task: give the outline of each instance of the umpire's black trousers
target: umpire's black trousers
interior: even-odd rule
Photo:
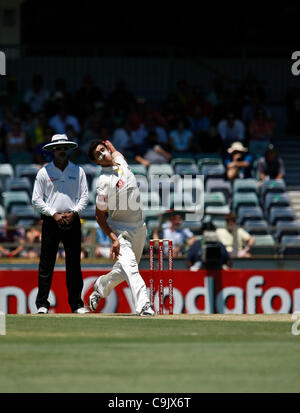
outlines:
[[[51,217],[43,216],[41,247],[41,251],[38,276],[38,293],[36,301],[37,308],[44,307],[49,308],[50,304],[48,300],[56,258],[60,241],[62,242],[65,250],[66,260],[66,282],[68,294],[68,301],[72,311],[84,306],[81,296],[83,286],[83,282],[81,268],[81,225],[79,216],[77,214],[70,229],[63,230],[59,228],[55,220]]]

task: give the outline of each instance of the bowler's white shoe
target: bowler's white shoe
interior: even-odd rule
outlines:
[[[142,309],[142,310],[139,315],[142,316],[154,316],[155,313],[154,312],[149,303],[145,305]]]
[[[74,311],[73,312],[73,313],[80,314],[85,314],[90,312],[88,308],[82,307],[79,308]]]
[[[45,307],[40,307],[38,310],[38,314],[47,314],[48,313],[48,309]]]
[[[96,291],[95,291],[90,295],[89,300],[89,307],[92,312],[96,311],[98,304],[101,298],[101,295]]]

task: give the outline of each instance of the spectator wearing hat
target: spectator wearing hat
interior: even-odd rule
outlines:
[[[251,175],[251,170],[252,156],[246,152],[249,150],[240,142],[234,142],[227,151],[228,157],[225,159],[226,173],[227,178],[232,181],[237,178],[249,178]]]
[[[63,243],[65,249],[66,263],[66,282],[68,293],[68,301],[73,313],[83,313],[88,311],[83,307],[81,295],[83,284],[81,268],[81,225],[79,215],[88,203],[88,190],[86,176],[82,168],[68,161],[68,151],[77,148],[77,143],[70,141],[66,135],[57,134],[52,137],[51,142],[45,145],[43,149],[53,152],[54,160],[39,170],[36,179],[33,191],[32,200],[33,205],[42,215],[43,222],[42,227],[41,250],[39,267],[38,290],[36,301],[38,312],[42,314],[48,313],[50,304],[48,300],[59,243]]]
[[[284,177],[285,173],[284,165],[283,161],[281,157],[279,157],[278,153],[273,144],[270,144],[267,149],[264,156],[259,159],[257,165],[257,170],[259,177],[260,181],[263,181],[267,179],[281,179]]]

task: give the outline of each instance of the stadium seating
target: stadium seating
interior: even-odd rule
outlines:
[[[170,163],[174,170],[175,168],[175,166],[179,164],[196,165],[196,162],[194,158],[192,157],[175,157],[175,158],[173,157],[170,162]]]
[[[24,191],[6,191],[2,194],[3,198],[3,202],[6,214],[12,213],[11,212],[11,208],[15,205],[29,205],[30,203],[30,199],[28,193]]]
[[[266,220],[258,220],[260,221],[252,220],[246,220],[243,225],[244,229],[249,233],[252,235],[269,235],[268,224]]]
[[[290,200],[287,194],[285,193],[268,193],[265,198],[264,205],[264,209],[267,217],[269,213],[269,212],[272,207],[289,207],[290,205]]]
[[[299,256],[300,254],[300,236],[298,235],[290,236],[286,235],[282,237],[281,244],[281,254],[284,256]]]
[[[265,154],[265,152],[270,142],[268,141],[259,141],[251,140],[248,145],[248,152],[252,155],[254,159],[257,159]]]
[[[223,192],[205,192],[204,195],[204,208],[206,209],[207,207],[214,206],[222,206],[226,205],[226,200],[225,196]]]
[[[41,167],[37,164],[19,164],[15,166],[16,177],[22,178],[20,177],[28,177],[31,183],[33,189],[34,182],[37,174],[40,168]]]
[[[32,163],[33,159],[33,153],[28,151],[23,151],[25,152],[19,152],[13,153],[8,155],[8,160],[10,164],[14,167],[17,165],[21,163],[25,164],[29,164]]]
[[[198,159],[197,164],[200,171],[202,171],[202,168],[205,166],[216,166],[221,165],[223,164],[222,159],[218,156],[214,156],[216,157],[206,157]]]
[[[225,174],[225,168],[223,164],[219,164],[217,165],[204,165],[200,168],[199,169],[201,174],[204,175],[205,179],[205,181],[210,178],[224,178]]]
[[[277,221],[276,227],[275,238],[277,242],[281,242],[282,237],[286,235],[300,235],[300,222],[292,221],[291,222],[287,221]]]
[[[264,220],[264,217],[262,209],[259,205],[254,207],[240,207],[237,214],[237,223],[240,225],[244,225],[245,220]]]
[[[11,178],[8,178],[6,182],[6,191],[25,191],[27,192],[30,197],[32,193],[32,186],[30,181],[28,177],[14,178],[15,177]]]
[[[233,198],[232,203],[233,210],[236,214],[238,212],[239,208],[244,207],[250,207],[259,206],[259,203],[258,198],[256,194],[252,192],[246,193],[241,193],[237,192],[233,194]]]
[[[176,174],[177,174],[181,176],[188,175],[197,176],[195,175],[200,174],[199,170],[196,164],[193,164],[184,163],[180,164],[176,164],[174,168],[175,175]]]
[[[130,162],[129,167],[134,175],[140,175],[147,176],[147,167],[141,164],[137,163],[131,163]]]
[[[225,195],[226,203],[229,203],[232,195],[232,187],[230,182],[223,179],[221,179],[208,178],[205,186],[206,192],[221,192]]]
[[[284,181],[285,180],[279,179],[277,180],[265,180],[262,185],[261,188],[261,202],[264,203],[265,197],[268,193],[282,193],[286,192],[286,185]]]
[[[224,217],[228,214],[230,213],[230,207],[229,205],[226,205],[222,206],[207,206],[205,209],[205,213],[209,215],[216,216],[220,216]]]
[[[174,171],[173,167],[169,164],[165,163],[167,164],[151,164],[148,168],[148,174],[147,172],[148,178],[154,175],[159,175],[157,176],[166,175],[170,177],[173,175],[174,175]]]
[[[17,225],[21,226],[22,225],[26,226],[30,226],[34,224],[36,219],[40,218],[40,215],[34,207],[30,205],[13,205],[11,209],[11,214],[16,215]]]
[[[5,163],[1,164],[0,165],[0,180],[2,185],[2,189],[6,187],[6,180],[9,178],[14,177],[14,170],[11,164]]]
[[[254,241],[255,239],[255,243],[251,248],[250,254],[254,255],[272,255],[276,253],[276,244],[274,238],[269,234],[265,235],[253,235]]]
[[[295,216],[293,211],[292,208],[288,207],[272,207],[270,210],[269,217],[268,215],[269,224],[272,226],[276,226],[277,222],[280,221],[293,221],[295,220]]]
[[[249,179],[235,179],[233,185],[233,193],[248,193],[253,192],[258,195],[259,191],[258,184],[257,180],[252,178],[247,178]]]

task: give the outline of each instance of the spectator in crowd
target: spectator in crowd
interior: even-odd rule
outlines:
[[[257,165],[257,170],[259,177],[259,181],[263,181],[267,179],[283,179],[285,172],[284,164],[282,159],[279,155],[273,144],[270,144],[267,149],[264,156],[259,159]]]
[[[120,79],[115,83],[115,88],[109,96],[108,95],[107,103],[109,107],[113,107],[118,115],[124,116],[129,113],[128,112],[131,105],[131,104],[135,104],[136,100],[135,96],[127,89],[126,81],[124,79]]]
[[[103,97],[102,92],[99,87],[95,85],[95,82],[91,75],[86,75],[83,79],[83,83],[81,87],[78,91],[76,96],[76,100],[78,107],[78,115],[81,119],[85,119],[93,110],[97,102],[103,102]]]
[[[188,243],[189,247],[186,254],[186,262],[187,268],[191,271],[195,271],[199,270],[202,266],[202,240],[197,239],[193,236]],[[215,244],[220,247],[221,251],[221,256],[220,267],[224,269],[231,267],[231,263],[230,256],[225,247],[220,241]],[[214,228],[214,232],[215,230],[217,228]]]
[[[21,91],[19,90],[17,80],[15,77],[9,76],[7,79],[6,87],[7,101],[8,105],[11,107],[14,112],[17,112],[21,107],[23,100],[23,95]]]
[[[270,141],[273,135],[274,124],[273,123],[271,119],[267,118],[266,113],[264,109],[258,109],[255,114],[255,116],[254,120],[250,123],[249,127],[249,131],[250,139],[253,140],[266,141]]]
[[[221,105],[224,103],[225,95],[225,90],[224,81],[220,77],[216,77],[213,81],[213,83],[211,91],[207,94],[206,99],[206,101],[210,103],[214,108],[217,106]]]
[[[33,113],[37,113],[43,111],[45,103],[49,100],[50,96],[48,91],[43,87],[43,79],[41,75],[35,75],[32,80],[32,87],[25,93],[24,100],[29,106],[31,110]]]
[[[112,135],[112,143],[113,145],[118,151],[123,152],[131,148],[132,144],[132,134],[130,126],[130,121],[127,117],[114,131]]]
[[[33,162],[39,164],[39,165],[43,165],[46,163],[52,162],[54,160],[54,156],[52,151],[47,151],[42,148],[47,144],[51,142],[51,138],[53,135],[53,130],[49,127],[48,126],[44,129],[43,133],[44,141],[40,143],[33,148],[34,155]]]
[[[66,134],[66,130],[68,124],[69,125],[73,126],[75,132],[78,134],[80,133],[80,125],[78,119],[74,116],[68,113],[66,103],[63,99],[59,99],[58,101],[57,99],[57,114],[50,118],[49,122],[49,126],[58,134]]]
[[[226,119],[221,120],[218,124],[218,131],[223,141],[224,147],[225,149],[229,147],[232,143],[238,141],[243,142],[245,138],[245,127],[242,121],[238,120],[233,112],[228,112]]]
[[[165,123],[167,131],[169,131],[176,127],[176,124],[179,118],[181,118],[185,115],[185,111],[183,106],[180,102],[177,97],[175,93],[169,93],[166,99],[162,102],[161,107],[161,114],[163,118],[164,118],[166,123]]]
[[[82,152],[87,152],[89,146],[92,141],[100,139],[102,123],[98,116],[95,113],[90,119],[87,126],[84,131],[82,136],[82,140],[81,147]]]
[[[41,244],[41,221],[40,219],[36,219],[33,227],[30,228],[25,230],[24,248],[21,254],[23,258],[37,258],[40,256]],[[26,244],[31,244],[27,246]]]
[[[163,225],[154,229],[152,237],[156,239],[168,239],[172,240],[173,244],[173,254],[174,258],[180,257],[184,255],[186,249],[189,244],[191,245],[194,241],[194,237],[195,237],[193,233],[190,229],[186,228],[182,228],[183,219],[180,214],[176,214],[171,217],[170,222]]]
[[[246,127],[248,128],[251,122],[255,120],[255,116],[258,110],[260,109],[264,110],[265,114],[268,119],[271,119],[272,115],[269,109],[265,104],[261,103],[261,99],[257,93],[254,94],[254,95],[249,98],[250,99],[248,104],[244,106],[242,113],[242,119]]]
[[[203,114],[202,109],[200,104],[196,104],[193,109],[193,111],[192,115],[188,117],[190,129],[193,133],[195,135],[200,134],[209,130],[210,126],[210,119],[206,116]]]
[[[228,253],[232,256],[236,254],[237,257],[251,257],[250,251],[251,247],[255,242],[254,238],[247,232],[242,228],[236,226],[236,215],[233,213],[229,213],[226,217],[226,228],[217,228],[216,232],[218,240],[224,245]]]
[[[202,89],[199,85],[195,85],[192,89],[192,95],[190,100],[189,101],[186,106],[186,114],[189,116],[193,116],[194,112],[195,106],[200,106],[202,116],[206,117],[210,119],[213,113],[213,107],[211,103],[209,102],[204,98]]]
[[[149,131],[155,130],[157,134],[158,138],[158,143],[161,144],[168,144],[168,135],[164,126],[162,126],[164,123],[160,121],[160,118],[152,114],[147,117],[146,122],[146,129]]]
[[[191,100],[192,98],[192,92],[189,86],[187,81],[182,79],[177,81],[177,96],[178,100],[182,105],[185,109],[187,105]]]
[[[28,134],[30,142],[31,148],[34,148],[41,143],[45,141],[45,137],[44,135],[45,131],[48,127],[48,120],[45,112],[41,112],[39,113],[38,113],[35,120],[35,124],[29,129]]]
[[[147,139],[145,144],[141,145],[135,149],[135,160],[143,165],[147,167],[151,164],[163,164],[168,163],[171,159],[172,155],[164,148],[164,144],[160,145],[158,142],[158,137],[157,132],[154,130],[148,133]]]
[[[229,154],[225,160],[226,171],[226,175],[229,180],[232,181],[237,178],[247,178],[251,177],[251,172],[252,156],[248,153],[248,149],[240,142],[234,142],[227,151]]]
[[[7,133],[5,142],[6,144],[6,150],[8,155],[11,155],[22,152],[26,152],[28,148],[28,145],[27,138],[26,134],[22,128],[22,124],[20,119],[16,118],[13,122],[12,126],[11,131]]]
[[[20,229],[16,228],[17,222],[17,217],[13,214],[8,214],[6,220],[6,228],[2,231],[1,236],[1,242],[11,244],[6,247],[1,246],[1,250],[0,251],[3,257],[13,258],[20,257],[22,252],[24,249],[24,231]]]
[[[248,106],[249,102],[260,102],[264,101],[266,97],[266,93],[263,87],[259,83],[255,76],[249,73],[242,82],[241,86],[237,90],[235,94],[239,105],[243,108]]]
[[[172,151],[180,153],[181,152],[186,152],[192,150],[193,137],[193,133],[192,132],[188,127],[188,123],[186,119],[182,118],[177,121],[176,129],[172,130],[169,135],[169,141]]]

